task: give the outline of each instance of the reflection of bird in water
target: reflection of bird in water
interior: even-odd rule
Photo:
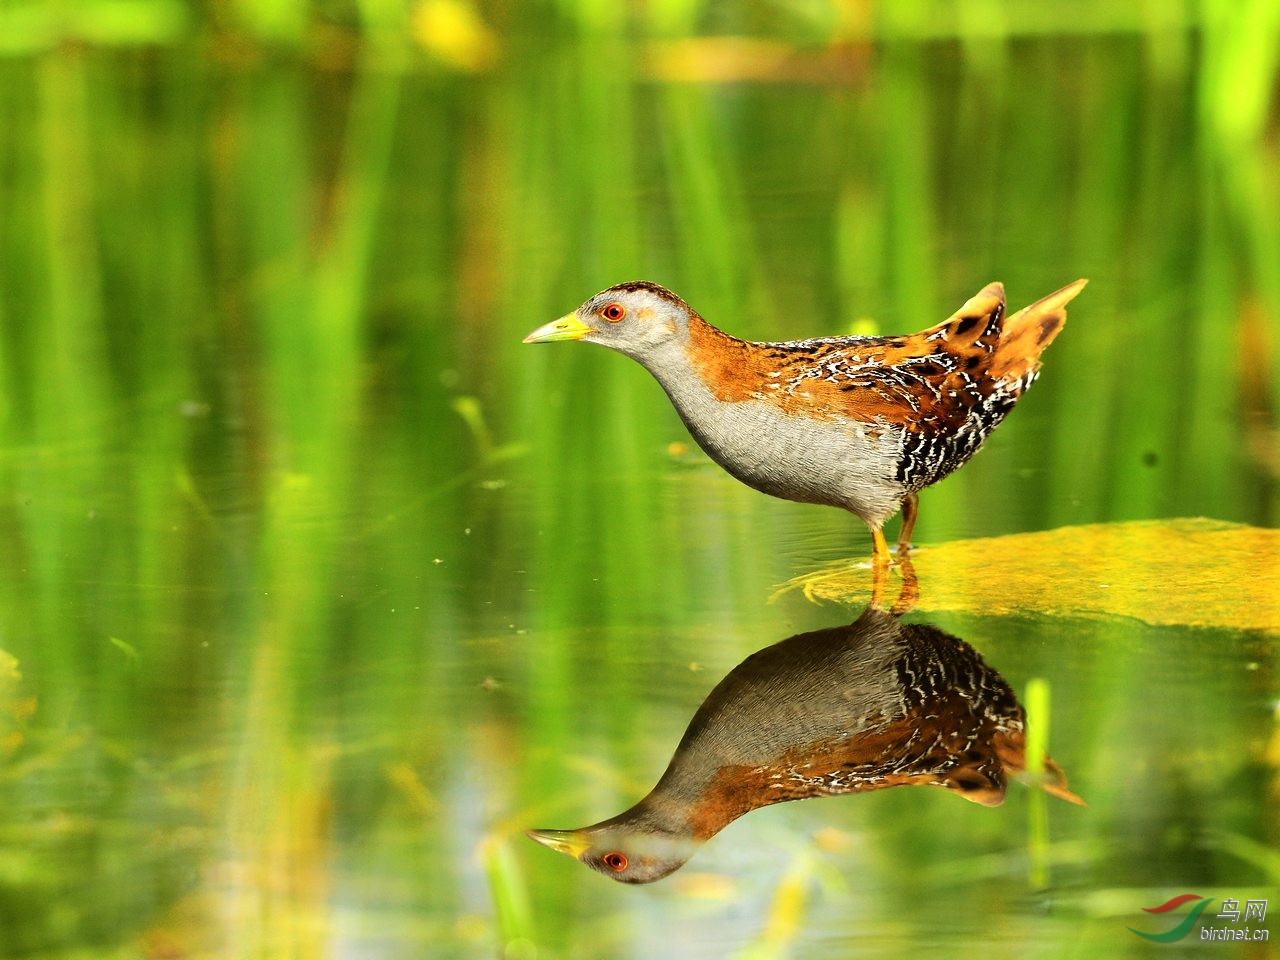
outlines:
[[[782,499],[843,507],[861,518],[872,533],[876,566],[888,564],[890,554],[881,526],[901,508],[900,554],[908,549],[920,490],[944,478],[969,460],[1039,374],[1039,356],[1066,323],[1066,306],[1086,284],[1082,279],[1008,316],[1003,285],[992,282],[943,323],[904,337],[832,337],[775,343],[745,342],[713,328],[679,297],[659,285],[642,281],[616,285],[588,299],[575,312],[532,331],[524,342],[580,340],[608,347],[640,361],[662,385],[694,438],[715,462],[747,485]]]
[[[903,625],[891,614],[870,606],[853,624],[794,636],[755,653],[729,673],[712,691],[693,718],[665,773],[647,797],[620,815],[581,829],[529,831],[532,838],[622,882],[639,883],[655,881],[682,866],[700,845],[740,815],[771,803],[908,785],[935,785],[991,807],[1003,802],[1007,776],[1025,770],[1024,711],[1009,686],[968,644],[928,625]],[[1083,802],[1068,790],[1061,769],[1046,757],[1044,790],[1075,803]]]

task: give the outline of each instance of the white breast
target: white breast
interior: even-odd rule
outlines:
[[[898,432],[846,419],[816,420],[783,412],[777,405],[761,398],[729,403],[717,400],[698,376],[665,376],[652,370],[698,444],[731,475],[756,489],[784,499],[844,507],[876,527],[898,510],[903,488],[895,478],[902,444]]]

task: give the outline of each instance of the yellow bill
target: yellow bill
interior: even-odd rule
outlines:
[[[523,343],[536,343],[566,340],[580,340],[591,332],[591,328],[578,319],[577,314],[569,314],[536,329],[524,338]]]

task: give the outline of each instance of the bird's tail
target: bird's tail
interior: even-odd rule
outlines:
[[[1034,787],[1038,786],[1047,793],[1072,804],[1087,806],[1086,802],[1069,788],[1065,772],[1048,754],[1044,754],[1042,768],[1037,776],[1031,776],[1026,769],[1026,741],[1022,731],[1000,732],[993,740],[993,747],[1004,769],[1009,776]]]
[[[1019,379],[1038,368],[1040,355],[1062,328],[1066,320],[1066,305],[1079,294],[1087,283],[1087,279],[1080,279],[1023,308],[1005,319],[991,365],[991,375],[999,379]]]
[[[1076,805],[1087,806],[1084,800],[1068,788],[1066,776],[1062,769],[1046,754],[1044,760],[1044,771],[1038,785],[1049,794]]]

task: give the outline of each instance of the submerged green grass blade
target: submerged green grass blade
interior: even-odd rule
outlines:
[[[1026,769],[1031,789],[1028,796],[1028,834],[1027,843],[1030,883],[1034,890],[1045,890],[1049,884],[1049,853],[1048,794],[1037,787],[1045,775],[1045,758],[1048,754],[1050,711],[1050,687],[1048,681],[1040,677],[1034,677],[1027,682],[1024,698],[1026,713]]]

